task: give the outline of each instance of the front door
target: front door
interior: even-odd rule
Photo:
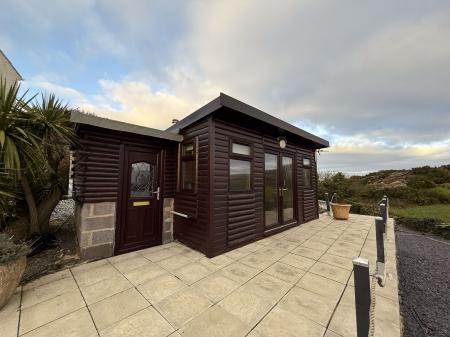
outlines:
[[[122,171],[122,183],[120,199],[119,225],[117,229],[115,252],[119,254],[152,246],[161,244],[162,216],[160,189],[161,176],[160,151],[143,148],[131,147],[124,147],[124,161]]]
[[[294,201],[294,156],[283,152],[265,152],[264,197],[265,230],[271,230],[286,225],[290,224],[295,222]]]

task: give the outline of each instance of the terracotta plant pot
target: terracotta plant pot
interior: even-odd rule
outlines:
[[[335,219],[342,220],[348,220],[349,216],[350,208],[351,208],[351,204],[343,204],[331,203],[331,207],[333,212],[333,216]]]
[[[0,310],[4,307],[14,293],[18,285],[25,270],[26,264],[26,256],[22,256],[14,260],[0,265]]]

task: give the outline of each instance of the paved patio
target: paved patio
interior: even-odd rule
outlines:
[[[2,337],[23,336],[106,336],[110,337],[121,336],[183,336],[202,337],[225,336],[277,337],[356,336],[352,258],[359,255],[369,258],[372,269],[375,265],[376,257],[374,217],[351,215],[350,221],[336,221],[324,214],[319,219],[211,259],[176,242],[86,264],[43,277],[18,289],[12,300],[0,313],[0,329]],[[393,226],[391,220],[388,225],[387,260],[388,278],[386,288],[376,287],[376,336],[400,336],[399,309]]]

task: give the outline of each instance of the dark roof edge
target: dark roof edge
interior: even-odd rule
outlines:
[[[293,125],[256,108],[234,98],[223,93],[220,93],[220,96],[215,99],[178,122],[167,129],[166,131],[177,132],[186,127],[207,116],[223,106],[243,113],[251,117],[262,121],[272,125],[313,142],[317,148],[322,148],[329,147],[329,142],[326,140],[310,133]]]
[[[15,71],[19,78],[19,80],[23,80],[23,77],[21,75],[12,63],[8,58],[4,52],[0,49],[0,52],[4,57],[10,65],[14,71]]]
[[[110,119],[86,114],[73,110],[75,111],[71,111],[70,121],[77,124],[82,124],[89,125],[112,130],[125,132],[147,136],[173,141],[180,142],[182,141],[182,136],[176,133],[169,131],[165,131],[141,126]]]

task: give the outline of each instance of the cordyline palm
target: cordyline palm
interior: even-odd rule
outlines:
[[[73,129],[70,124],[68,107],[62,104],[54,95],[26,98],[27,92],[19,97],[19,87],[14,86],[9,88],[1,81],[0,90],[0,170],[19,184],[26,202],[30,232],[44,232],[48,230],[48,221],[52,211],[61,197],[64,189],[59,180],[58,171],[59,165],[74,137]],[[24,221],[20,217],[15,221]]]

